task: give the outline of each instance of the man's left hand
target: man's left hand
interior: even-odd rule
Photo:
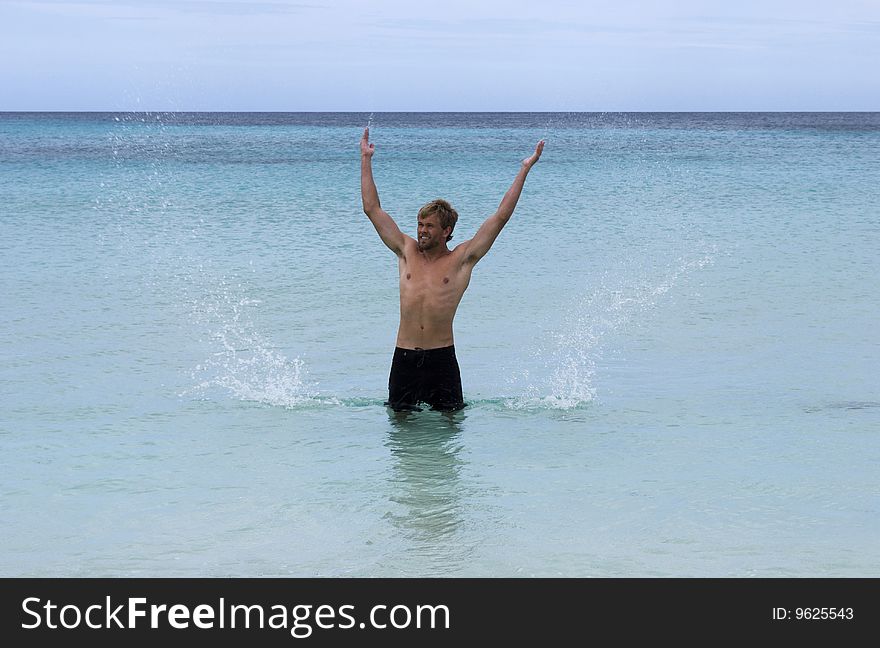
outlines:
[[[522,165],[530,169],[539,159],[543,151],[545,140],[540,140],[537,145],[534,153],[529,157],[522,160]]]

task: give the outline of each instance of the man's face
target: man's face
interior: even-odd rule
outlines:
[[[418,219],[418,243],[419,249],[423,251],[431,249],[443,243],[446,239],[449,233],[448,229],[441,228],[437,214],[431,214]]]

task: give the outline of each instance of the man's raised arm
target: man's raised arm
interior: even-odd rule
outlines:
[[[405,236],[390,216],[381,207],[377,190],[372,174],[371,161],[374,150],[374,145],[369,143],[369,131],[367,127],[362,137],[360,145],[361,155],[361,187],[363,207],[364,212],[369,218],[385,245],[399,256],[403,255]]]
[[[467,247],[464,260],[471,263],[476,263],[488,252],[497,237],[512,215],[520,196],[527,176],[532,167],[536,164],[542,153],[545,141],[541,140],[537,145],[534,153],[522,161],[520,169],[511,186],[504,196],[497,211],[483,223],[473,238],[466,243]]]

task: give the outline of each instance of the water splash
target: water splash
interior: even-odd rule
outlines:
[[[192,301],[192,319],[209,333],[202,341],[214,350],[205,361],[195,367],[190,375],[196,386],[180,395],[195,393],[206,395],[217,389],[237,399],[290,408],[338,403],[335,399],[319,398],[317,390],[318,384],[309,379],[304,360],[299,357],[289,358],[259,332],[250,314],[262,302],[242,295],[246,292],[242,284],[221,279],[216,289]]]
[[[598,287],[574,305],[563,317],[562,327],[545,344],[541,344],[531,352],[532,363],[541,366],[535,376],[527,369],[514,373],[508,382],[514,389],[519,388],[521,395],[505,400],[505,405],[512,409],[575,409],[589,405],[596,397],[595,377],[608,337],[643,321],[665,295],[686,275],[713,263],[714,251],[702,254],[678,257],[670,270],[659,277],[643,268],[623,277],[604,273]]]
[[[310,406],[335,401],[317,398],[317,384],[310,382],[303,358],[283,353],[254,323],[261,301],[254,298],[255,291],[221,263],[212,262],[204,216],[190,207],[175,205],[170,196],[175,196],[175,159],[183,155],[186,143],[167,126],[167,116],[160,113],[131,113],[115,117],[108,141],[108,152],[113,158],[115,182],[102,177],[94,209],[107,216],[107,226],[99,235],[104,244],[114,240],[124,253],[123,259],[138,259],[137,271],[143,288],[160,304],[174,311],[187,352],[202,346],[206,357],[182,378],[194,384],[177,395],[182,397],[195,395],[206,397],[217,392],[227,397],[286,407]]]

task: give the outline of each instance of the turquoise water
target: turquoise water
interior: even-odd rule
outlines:
[[[360,209],[358,140],[370,114],[0,114],[0,320],[0,512],[3,522],[0,576],[880,576],[880,271],[880,114],[374,114],[375,176],[384,208],[411,234],[419,205],[435,197],[449,198],[461,215],[452,244],[468,239],[496,206],[538,138],[548,141],[511,222],[478,267],[456,317],[456,343],[468,407],[455,416],[427,412],[399,419],[382,407],[397,327],[397,264]]]

